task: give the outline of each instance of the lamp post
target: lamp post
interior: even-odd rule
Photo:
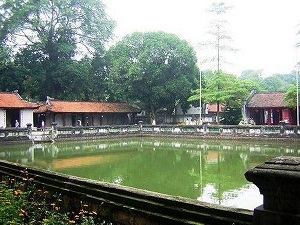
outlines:
[[[200,79],[199,86],[200,84],[199,89],[199,97],[200,95],[199,100],[199,105],[200,103],[199,107],[200,109],[199,116],[199,125],[202,125],[202,79],[201,68],[200,71]]]
[[[297,106],[296,105],[297,109],[296,107],[297,119],[297,126],[299,126],[299,91],[298,78],[299,64],[297,64],[296,67],[296,92]]]

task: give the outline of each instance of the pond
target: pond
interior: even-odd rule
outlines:
[[[300,150],[297,143],[262,142],[213,140],[150,138],[122,138],[118,139],[92,141],[45,143],[30,145],[0,145],[0,159],[23,164],[29,166],[100,181],[102,181],[182,197],[238,208],[253,209],[262,203],[262,198],[257,187],[246,180],[244,174],[247,170],[265,162],[270,159],[279,156],[299,156]]]

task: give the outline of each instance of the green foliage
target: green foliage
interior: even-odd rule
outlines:
[[[250,80],[254,81],[259,82],[263,79],[262,76],[262,74],[263,70],[246,70],[241,73],[240,79],[245,80]]]
[[[296,83],[294,74],[274,74],[274,75],[264,78],[260,85],[263,90],[269,92],[284,92],[286,91],[292,86]]]
[[[237,108],[241,107],[248,96],[253,89],[257,88],[257,84],[249,80],[240,80],[235,76],[230,74],[220,73],[216,73],[208,81],[207,85],[203,91],[203,98],[206,103],[220,103],[228,107],[233,108]]]
[[[196,85],[194,82],[196,77],[199,77],[199,72],[196,63],[196,56],[194,51],[190,45],[185,41],[181,40],[175,35],[162,32],[136,33],[125,37],[125,38],[110,49],[107,55],[109,62],[108,68],[109,72],[110,87],[115,91],[115,98],[130,101],[140,102],[144,105],[144,109],[150,113],[152,120],[155,120],[156,114],[159,110],[163,109],[169,112],[173,112],[177,104],[181,103],[187,105],[186,101],[190,94],[190,92]]]
[[[206,82],[207,82],[202,91],[203,102],[211,104],[217,104],[225,106],[225,111],[226,111],[223,123],[230,124],[236,124],[241,118],[241,108],[253,89],[257,89],[258,85],[254,82],[250,80],[242,80],[235,76],[230,74],[219,72],[205,78]],[[193,95],[188,99],[191,101],[199,100],[199,89],[193,91]]]
[[[105,8],[101,1],[89,0],[83,1],[77,0],[53,1],[43,0],[34,1],[16,0],[6,0],[1,6],[2,11],[6,12],[2,15],[1,37],[2,43],[7,43],[12,42],[20,47],[23,44],[40,46],[37,48],[47,50],[42,53],[49,57],[51,61],[65,57],[69,58],[79,46],[86,47],[87,50],[92,51],[103,52],[106,41],[111,38],[114,22],[109,19],[105,13]]]
[[[223,112],[222,117],[222,124],[229,125],[238,125],[239,123],[242,119],[242,112],[241,108],[227,108],[226,111]]]
[[[232,75],[226,74],[221,72],[219,73],[215,73],[212,78],[208,81],[207,87],[203,90],[203,97],[206,103],[224,103],[228,100],[227,99],[231,98],[232,92],[232,88],[236,82],[236,77]]]
[[[295,108],[297,108],[297,94],[296,85],[291,87],[287,90],[287,91],[284,96],[284,100],[287,101],[288,101],[288,107]]]
[[[0,182],[0,199],[1,197],[0,206],[0,218],[1,224],[64,224],[68,224],[69,220],[67,216],[58,213],[55,209],[51,210],[46,203],[45,196],[41,195],[39,197],[34,193],[35,191],[34,185],[24,178],[24,182],[19,182],[12,178],[6,179],[8,180]]]
[[[70,100],[87,100],[104,99],[98,90],[103,87],[96,85],[101,83],[97,69],[97,75],[93,72],[94,66],[91,58],[84,58],[78,61],[77,56],[94,56],[98,63],[103,57],[105,49],[105,44],[112,36],[112,31],[114,27],[114,22],[109,19],[105,13],[105,8],[101,1],[90,0],[84,1],[73,0],[59,1],[54,0],[50,1],[44,0],[33,1],[15,0],[6,0],[0,5],[0,9],[3,14],[0,18],[0,47],[2,46],[0,53],[0,57],[5,54],[5,46],[14,46],[13,63],[11,67],[7,67],[5,63],[0,64],[0,70],[1,90],[6,91],[19,90],[23,97],[31,99],[44,99],[48,95],[55,98]]]
[[[110,223],[106,223],[101,217],[97,216],[97,213],[88,211],[89,205],[85,204],[81,206],[80,212],[64,213],[60,213],[60,207],[64,204],[60,198],[62,195],[51,194],[47,191],[36,188],[33,178],[28,179],[26,171],[22,171],[20,172],[25,175],[21,181],[14,179],[16,178],[7,177],[2,181],[0,183],[0,223],[4,225],[13,224],[35,224],[54,225],[77,224],[87,225],[102,224],[112,224]]]
[[[263,78],[262,72],[264,71],[260,70],[245,70],[247,71],[243,71],[240,77],[240,79],[245,80],[250,80],[257,83],[260,90],[267,92],[284,92],[286,91],[292,86],[296,83],[295,78],[295,74],[292,73],[288,74],[274,74],[270,76],[264,77]]]

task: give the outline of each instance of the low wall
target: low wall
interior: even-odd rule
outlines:
[[[94,211],[103,218],[118,224],[137,224],[141,225],[164,224],[191,224],[246,225],[253,225],[253,211],[224,207],[217,205],[204,203],[194,200],[151,192],[100,182],[96,182],[89,180],[42,170],[38,170],[33,168],[26,168],[21,165],[0,161],[0,175],[16,177],[22,179],[25,173],[27,179],[32,179],[38,186],[43,185],[48,190],[54,191],[58,193],[65,199],[70,199],[64,205],[65,209],[74,209],[77,205],[79,208],[82,202],[91,204]]]
[[[88,138],[90,137],[95,138],[103,136],[122,135],[168,135],[172,136],[176,135],[185,136],[193,136],[199,138],[222,138],[227,139],[250,138],[250,139],[257,138],[288,138],[290,139],[299,137],[300,128],[296,126],[231,126],[227,125],[221,126],[206,125],[200,126],[193,125],[187,126],[159,125],[155,126],[151,125],[130,125],[126,126],[113,126],[91,127],[73,127],[57,128],[57,139],[74,138]]]
[[[200,126],[194,125],[183,126],[165,125],[159,125],[155,126],[149,125],[141,125],[104,126],[94,127],[91,126],[87,127],[60,127],[52,126],[52,128],[45,131],[44,135],[55,136],[55,139],[61,140],[68,139],[98,138],[117,135],[117,136],[124,135],[169,135],[192,136],[200,138],[217,138],[230,139],[247,138],[251,139],[258,138],[269,138],[282,139],[286,138],[291,139],[295,139],[299,138],[300,131],[300,127],[294,126],[287,126],[283,125],[277,126],[244,126],[222,125],[218,126],[210,125],[204,125]],[[31,131],[31,128],[18,128],[20,129],[12,128],[10,129],[0,129],[0,141],[29,141],[29,135]]]
[[[23,142],[28,142],[30,141],[28,137],[28,129],[26,128],[8,128],[4,129],[0,129],[0,141],[11,142],[16,142],[14,141]]]

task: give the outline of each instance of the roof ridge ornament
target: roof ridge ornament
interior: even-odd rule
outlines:
[[[51,96],[46,96],[46,105],[51,105],[50,100],[54,100],[54,98],[49,97]]]

